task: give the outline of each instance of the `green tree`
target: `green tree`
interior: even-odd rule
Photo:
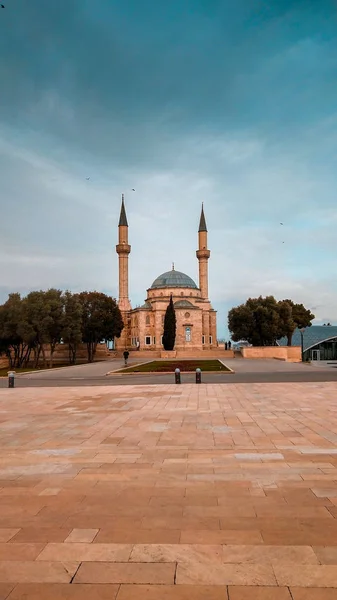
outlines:
[[[254,320],[252,311],[246,304],[242,304],[238,306],[231,309],[228,314],[228,327],[231,334],[232,341],[238,341],[245,340],[251,343],[252,333],[254,329]]]
[[[49,367],[53,367],[53,357],[55,349],[61,338],[64,320],[64,302],[61,290],[54,289],[50,289],[46,291],[34,291],[28,294],[23,301],[24,320],[25,322],[22,330],[23,338],[31,340],[35,350],[35,367],[39,365],[39,360],[41,353],[43,358],[43,365],[47,367],[45,345],[49,345],[50,353]]]
[[[264,298],[261,296],[257,298],[249,298],[246,303],[231,309],[228,314],[228,325],[233,341],[245,340],[254,346],[266,346],[275,345],[277,340],[286,334],[287,328],[291,322],[291,310],[287,304],[278,302],[273,296],[268,296]]]
[[[62,338],[65,343],[68,344],[69,354],[69,364],[76,364],[77,348],[78,344],[82,342],[82,306],[77,294],[73,294],[67,290],[64,295],[64,317],[62,333]]]
[[[254,346],[260,346],[275,345],[277,340],[283,337],[287,337],[288,345],[291,345],[293,333],[296,328],[307,327],[311,326],[311,322],[314,318],[313,314],[301,304],[297,304],[289,299],[278,301],[272,296],[268,296],[264,298],[261,296],[258,298],[250,298],[243,304],[230,310],[228,314],[228,325],[233,341],[246,340]]]
[[[174,349],[176,334],[176,316],[173,301],[172,294],[169,303],[166,310],[164,321],[163,344],[165,350],[170,351]]]
[[[97,345],[100,341],[104,340],[108,341],[120,336],[124,326],[121,313],[115,299],[104,294],[95,292],[83,292],[77,295],[82,308],[82,341],[87,344],[88,358],[88,362],[93,362],[95,356]]]
[[[11,368],[19,368],[25,365],[29,359],[32,346],[31,340],[23,335],[25,321],[24,323],[23,304],[19,293],[14,293],[9,295],[8,299],[0,308],[0,351],[7,356]]]
[[[296,328],[305,328],[310,327],[315,316],[310,310],[305,308],[303,304],[295,303],[291,299],[287,299],[282,302],[289,304],[291,310],[291,314],[292,318],[288,325],[286,329],[287,345],[290,346],[292,345],[292,340],[293,334]]]
[[[46,358],[44,345],[45,343],[45,335],[43,322],[45,314],[44,309],[44,292],[40,291],[32,291],[22,300],[23,308],[23,324],[21,330],[23,337],[30,340],[34,351],[34,368],[38,367],[41,352],[43,357],[43,364],[46,368]]]
[[[44,339],[49,346],[50,352],[49,367],[52,368],[54,354],[57,344],[59,344],[61,340],[64,323],[64,298],[63,291],[51,288],[44,293],[45,314],[44,321],[44,330],[45,328]]]

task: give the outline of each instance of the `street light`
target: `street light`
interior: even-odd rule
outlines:
[[[304,343],[303,336],[305,329],[305,327],[303,327],[299,329],[301,336],[301,357],[302,363],[304,360]]]

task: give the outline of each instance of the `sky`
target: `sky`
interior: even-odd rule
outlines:
[[[227,310],[260,294],[302,302],[316,314],[315,323],[337,323],[336,233],[337,221],[337,2],[333,0],[93,0],[3,0],[0,19],[0,303],[12,292],[53,287],[75,291],[95,289],[118,297],[118,259],[115,251],[121,196],[124,192],[131,245],[129,290],[133,307],[143,302],[154,278],[174,266],[198,281],[197,233],[202,201],[208,227],[210,299],[218,314],[218,337],[227,337]]]

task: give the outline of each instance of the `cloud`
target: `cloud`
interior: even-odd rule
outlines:
[[[118,276],[115,249],[121,192],[125,193],[132,251],[130,258],[130,293],[134,306],[144,300],[147,286],[173,262],[197,281],[198,267],[195,255],[201,201],[205,203],[211,258],[209,266],[211,300],[219,312],[219,335],[226,335],[226,311],[250,296],[273,293],[278,298],[289,297],[313,307],[318,319],[337,322],[335,271],[337,210],[335,206],[337,130],[336,94],[336,17],[332,2],[277,1],[272,3],[236,1],[203,1],[183,4],[175,0],[165,5],[129,0],[121,4],[103,0],[92,3],[69,0],[66,11],[58,2],[47,7],[43,0],[18,1],[0,15],[0,74],[3,85],[0,101],[0,256],[0,301],[12,290],[26,291],[51,286],[73,289],[101,289],[116,296]]]

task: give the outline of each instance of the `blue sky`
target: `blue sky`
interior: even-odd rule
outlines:
[[[335,0],[171,0],[167,2],[148,0],[61,0],[53,3],[42,0],[3,0],[7,8],[0,10],[0,302],[5,300],[9,292],[54,287],[74,290],[97,289],[117,296],[117,257],[115,249],[121,192],[125,193],[132,253],[130,257],[130,294],[133,306],[142,302],[152,281],[175,262],[176,268],[197,279],[196,247],[201,201],[204,205],[209,232],[210,264],[210,296],[218,314],[219,336],[226,335],[227,311],[250,296],[269,294],[305,303],[316,314],[317,322],[337,322],[336,236],[337,218],[336,190],[337,186],[337,10]]]

